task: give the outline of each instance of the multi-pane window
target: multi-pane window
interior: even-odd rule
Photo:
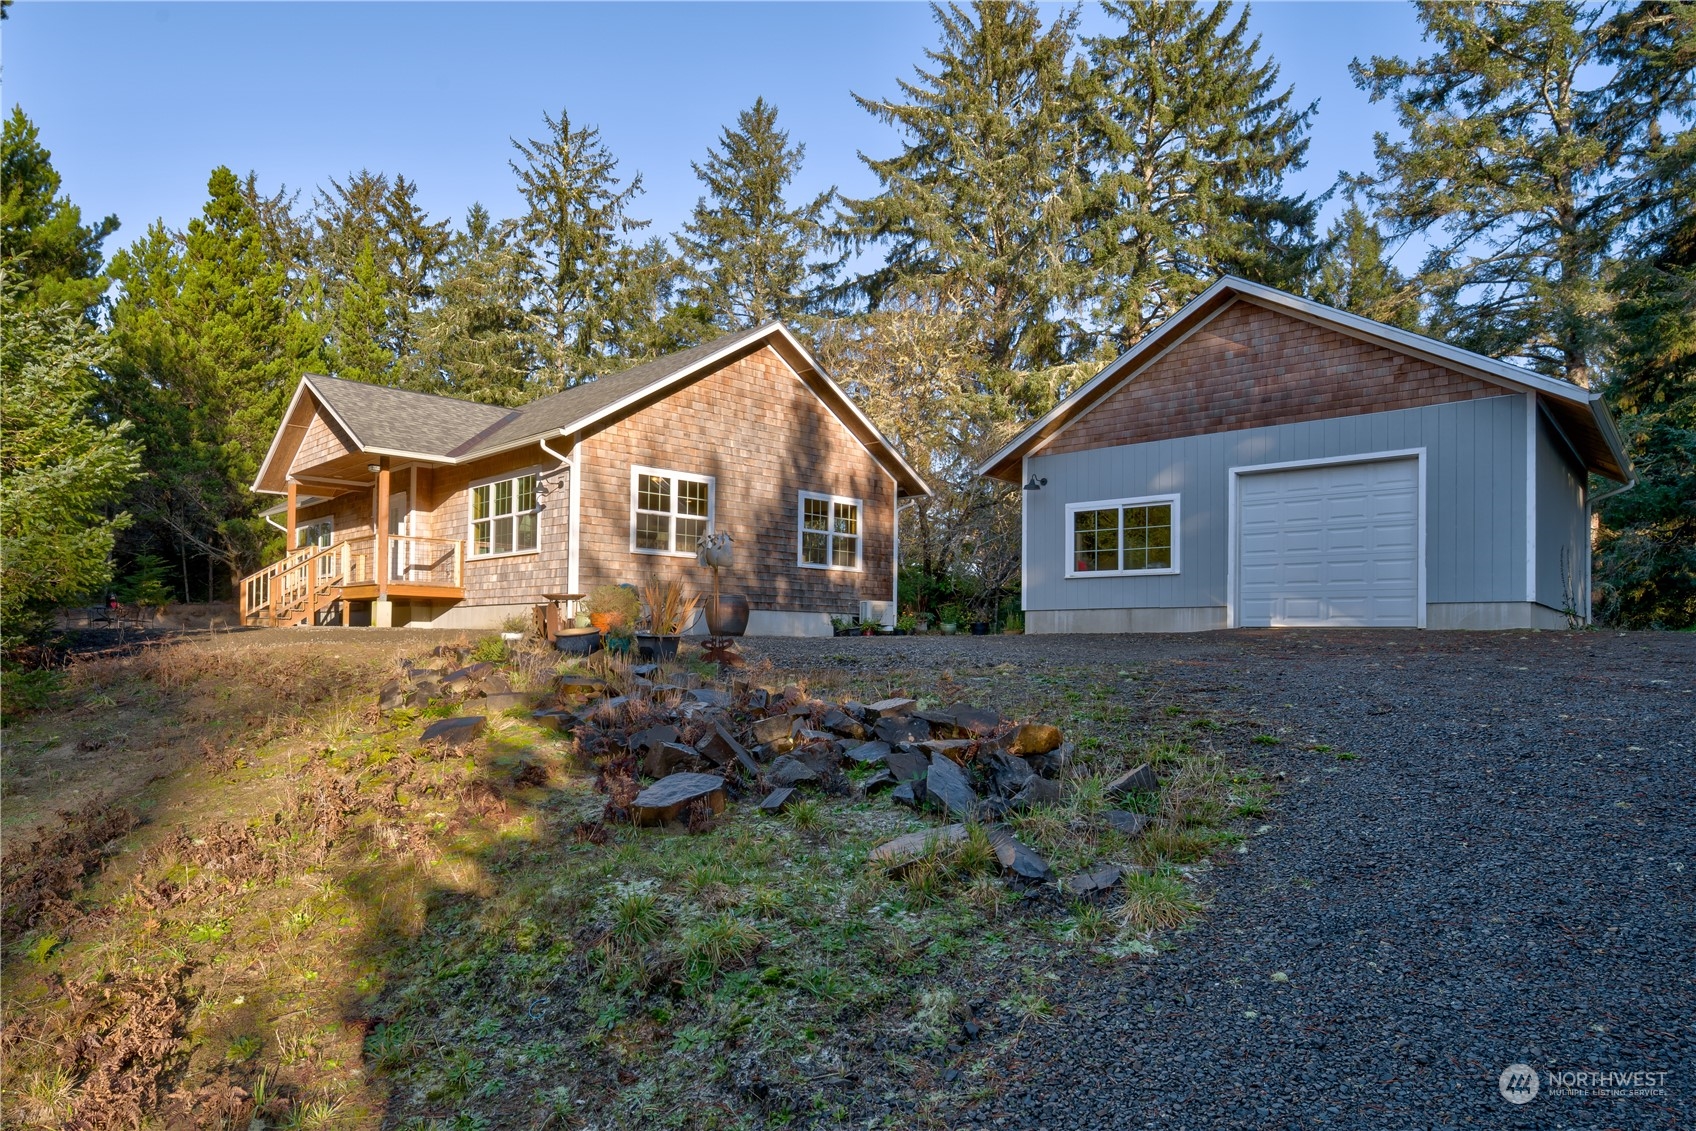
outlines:
[[[712,516],[712,481],[710,477],[639,467],[633,470],[633,522],[632,549],[640,552],[666,554],[693,555],[701,538],[710,531]]]
[[[1067,509],[1072,543],[1069,576],[1109,573],[1177,572],[1175,533],[1178,498],[1174,496],[1161,497],[1072,504]]]
[[[538,505],[535,473],[528,473],[475,486],[471,491],[471,527],[470,556],[483,557],[534,551],[538,546]]]
[[[802,492],[800,498],[799,563],[804,566],[818,568],[859,569],[860,565],[861,525],[859,500]]]
[[[296,545],[299,549],[330,547],[333,543],[333,518],[323,518],[302,523],[297,526]],[[329,554],[318,558],[318,572],[320,576],[330,576],[335,572],[337,565],[335,558]]]

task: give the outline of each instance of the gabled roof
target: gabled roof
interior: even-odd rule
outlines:
[[[559,435],[586,434],[662,398],[672,390],[764,345],[773,348],[896,481],[901,496],[930,495],[929,487],[783,324],[773,321],[589,381],[514,409],[315,375],[303,377],[256,479],[254,490],[262,490],[288,425],[302,396],[310,391],[360,451],[441,464],[464,463]]]
[[[1624,483],[1633,476],[1619,433],[1599,393],[1415,333],[1384,324],[1241,278],[1223,276],[978,467],[978,474],[1016,482],[1024,456],[1032,455],[1094,405],[1155,362],[1172,346],[1241,298],[1440,364],[1512,391],[1535,393],[1574,451],[1590,470]]]

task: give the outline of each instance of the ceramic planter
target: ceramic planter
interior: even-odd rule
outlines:
[[[637,633],[635,638],[639,652],[643,659],[658,662],[665,662],[676,658],[679,646],[680,636],[676,634]]]
[[[601,637],[599,631],[592,628],[563,629],[556,637],[556,648],[563,653],[574,655],[589,655],[601,649]]]
[[[747,596],[739,594],[726,594],[715,597],[708,597],[703,605],[709,634],[718,637],[737,637],[743,635],[747,626],[750,610]]]

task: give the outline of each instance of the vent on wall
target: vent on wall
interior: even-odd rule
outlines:
[[[874,623],[893,628],[895,624],[895,606],[893,601],[860,601],[860,623]]]

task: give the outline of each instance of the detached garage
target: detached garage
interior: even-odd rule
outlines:
[[[1023,486],[1023,598],[1029,632],[1179,631],[1258,626],[1493,628],[1561,627],[1589,619],[1591,475],[1629,487],[1632,469],[1599,394],[1244,280],[1223,278],[995,455],[979,471]]]

